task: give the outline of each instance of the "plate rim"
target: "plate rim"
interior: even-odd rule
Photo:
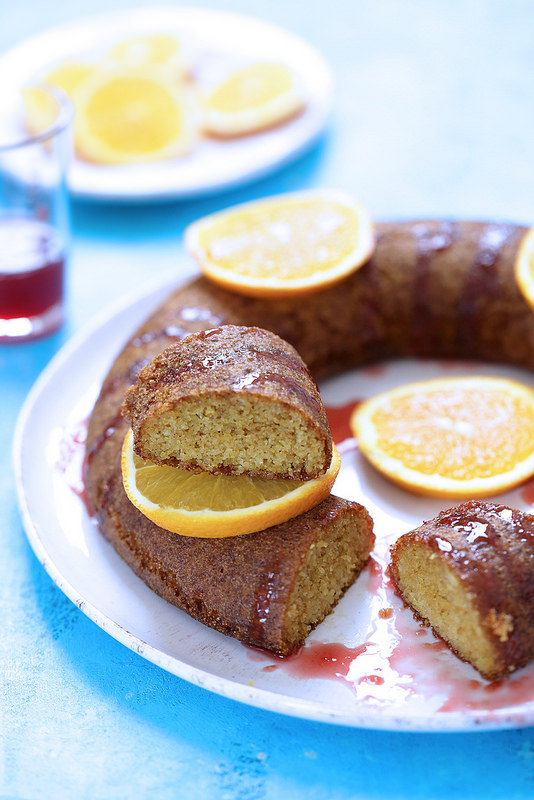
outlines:
[[[260,709],[304,720],[327,723],[359,729],[421,733],[462,733],[527,727],[534,724],[534,701],[521,705],[520,710],[512,706],[491,710],[473,710],[432,713],[411,710],[409,715],[403,715],[402,710],[388,709],[374,709],[358,704],[356,711],[329,710],[324,704],[262,688],[247,685],[184,662],[141,639],[100,610],[84,596],[60,570],[48,552],[39,532],[39,526],[31,515],[23,479],[24,447],[25,436],[31,415],[43,393],[55,377],[83,345],[87,344],[104,325],[112,325],[116,316],[127,311],[143,301],[149,301],[154,306],[164,297],[164,293],[178,287],[191,277],[187,272],[178,276],[168,274],[109,305],[78,331],[61,347],[40,373],[25,399],[17,417],[12,444],[12,457],[15,479],[17,501],[26,537],[37,559],[55,584],[86,616],[117,641],[160,668],[191,684],[229,699]],[[114,357],[112,351],[109,356],[109,365]],[[138,323],[134,319],[132,331]]]

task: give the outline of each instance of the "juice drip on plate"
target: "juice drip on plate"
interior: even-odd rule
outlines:
[[[340,643],[326,643],[313,641],[294,655],[279,659],[286,673],[296,678],[321,678],[331,680],[346,680],[349,671],[355,660],[367,650],[365,644],[354,647],[350,647]],[[280,665],[275,664],[263,669],[270,671]]]
[[[72,492],[80,499],[89,515],[91,515],[91,511],[84,479],[85,444],[87,435],[88,420],[87,418],[64,429],[58,443],[56,460],[53,466],[60,473]]]
[[[357,699],[375,707],[424,702],[426,706],[433,701],[435,713],[457,712],[466,713],[483,712],[486,718],[531,701],[534,694],[534,670],[527,668],[504,680],[495,682],[487,682],[469,665],[461,662],[440,639],[436,638],[428,627],[414,619],[410,610],[404,607],[388,576],[386,558],[375,553],[359,579],[372,599],[373,613],[363,642],[349,645],[310,639],[299,652],[288,658],[275,658],[259,651],[248,651],[250,659],[269,661],[261,670],[268,673],[279,669],[292,678],[332,680],[343,683]]]

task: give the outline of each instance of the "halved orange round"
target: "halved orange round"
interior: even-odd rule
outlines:
[[[297,76],[291,68],[283,63],[271,62],[256,62],[233,72],[216,85],[206,97],[204,106],[205,118],[204,126],[207,132],[220,136],[234,136],[253,132],[279,123],[294,115],[304,107],[304,100]]]
[[[534,228],[531,228],[526,234],[523,239],[517,254],[515,265],[515,278],[521,292],[528,303],[534,310]]]
[[[171,158],[183,155],[191,149],[197,137],[198,123],[193,96],[189,90],[177,84],[166,69],[135,69],[114,67],[95,70],[90,76],[81,82],[74,94],[76,111],[75,124],[75,144],[78,154],[87,160],[103,164],[117,164],[140,163]]]
[[[372,220],[366,209],[347,194],[322,189],[286,194],[247,203],[204,217],[190,225],[185,231],[185,244],[207,276],[216,283],[244,295],[270,297],[291,296],[319,290],[340,281],[367,261],[374,249],[374,232]]]
[[[431,496],[464,499],[488,496],[509,490],[534,474],[534,388],[512,380],[483,376],[436,379],[407,384],[372,397],[357,407],[351,418],[351,426],[362,452],[377,469],[394,482],[413,492]]]
[[[314,507],[327,497],[340,469],[340,456],[335,449],[328,472],[316,479],[305,481],[249,478],[245,475],[231,476],[197,473],[167,466],[161,466],[140,458],[133,450],[133,434],[131,428],[124,440],[121,463],[124,487],[131,502],[149,519],[157,525],[174,533],[193,537],[220,538],[253,533],[284,522]]]

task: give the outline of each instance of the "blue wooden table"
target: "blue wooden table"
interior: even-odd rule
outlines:
[[[324,137],[294,163],[243,188],[195,200],[131,206],[74,201],[72,211],[73,242],[68,274],[67,321],[60,332],[38,342],[0,347],[1,416],[0,421],[0,553],[0,797],[29,800],[75,798],[211,798],[411,800],[526,800],[534,797],[534,729],[463,734],[412,734],[354,729],[301,720],[255,709],[207,692],[165,672],[115,641],[87,618],[58,589],[39,564],[27,542],[17,507],[10,452],[14,425],[25,396],[42,369],[69,338],[87,324],[96,312],[120,298],[126,286],[151,286],[156,272],[179,275],[184,225],[205,213],[241,201],[288,190],[326,185],[350,191],[369,207],[375,219],[422,217],[509,220],[530,225],[534,220],[534,8],[527,0],[508,3],[503,0],[398,3],[393,0],[310,0],[306,4],[275,0],[211,0],[210,7],[257,15],[300,34],[323,52],[332,65],[337,85],[333,120]],[[41,29],[95,12],[138,6],[117,0],[70,1],[0,0],[0,52]]]

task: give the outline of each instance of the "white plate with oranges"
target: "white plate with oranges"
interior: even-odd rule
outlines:
[[[169,672],[200,687],[250,705],[298,717],[351,726],[401,731],[485,730],[530,725],[534,722],[534,667],[530,665],[497,686],[481,679],[471,666],[460,661],[417,622],[394,593],[387,578],[386,566],[389,543],[456,501],[417,496],[388,481],[365,460],[349,430],[347,420],[357,401],[411,380],[482,374],[525,380],[529,377],[516,369],[483,365],[428,362],[398,362],[348,373],[322,384],[321,390],[341,457],[341,469],[333,489],[335,494],[362,502],[374,518],[377,543],[370,563],[330,616],[309,636],[306,645],[295,658],[281,659],[259,652],[206,627],[155,595],[123,562],[102,536],[86,508],[82,475],[87,419],[109,364],[109,342],[122,342],[146,315],[147,309],[161,302],[171,288],[170,283],[112,310],[72,341],[51,362],[28,397],[19,421],[15,441],[15,462],[20,505],[28,538],[39,560],[63,592],[92,620],[118,641]],[[527,511],[534,487],[533,481],[499,496],[501,502]]]
[[[412,359],[379,364],[346,372],[321,384],[321,392],[338,454],[333,475],[324,475],[334,494],[364,504],[373,518],[376,542],[368,564],[329,616],[312,632],[298,654],[283,659],[255,650],[200,624],[153,593],[115,553],[99,531],[87,507],[83,476],[87,422],[111,359],[110,342],[121,343],[171,291],[169,282],[112,310],[69,343],[48,366],[24,403],[15,434],[15,469],[20,507],[29,540],[38,558],[63,592],[110,635],[166,670],[201,687],[248,704],[291,715],[351,726],[410,731],[480,730],[532,725],[534,718],[534,663],[500,681],[489,682],[456,656],[405,608],[388,575],[389,549],[398,537],[466,497],[487,496],[518,510],[531,510],[534,499],[534,377],[529,371],[501,365]],[[369,222],[360,206],[336,194],[314,192],[258,201],[207,217],[189,227],[185,240],[206,275],[243,293],[259,291],[246,269],[251,240],[257,255],[260,229],[267,258],[260,258],[254,272],[265,292],[302,293],[313,288],[303,269],[311,240],[302,231],[322,232],[323,240],[313,237],[315,252],[325,250],[323,281],[339,278],[339,268],[350,259],[355,269],[366,251],[339,249],[340,241],[368,241]],[[191,522],[202,523],[202,536],[232,532],[256,516],[273,525],[272,513],[300,513],[301,487],[287,487],[274,500],[264,494],[256,504],[218,509],[199,474],[185,491],[179,472],[169,482],[168,468],[152,465],[141,482],[128,438],[123,449],[123,483],[130,499],[144,515],[176,534],[192,535]],[[273,280],[265,263],[277,260],[280,244],[288,241],[304,257],[289,264],[295,273]],[[307,486],[305,500],[314,497],[321,486]],[[233,253],[231,271],[224,262],[228,251]],[[182,275],[199,274],[190,264]],[[260,528],[250,528],[239,528],[240,535]],[[336,237],[328,236],[335,223]]]
[[[232,13],[184,7],[160,8],[130,10],[92,17],[46,30],[18,44],[0,59],[0,80],[16,89],[46,82],[66,90],[75,104],[74,157],[69,174],[69,187],[74,196],[105,200],[136,201],[199,196],[240,185],[271,172],[299,156],[316,141],[326,126],[331,108],[332,75],[323,57],[300,37],[264,21]]]

